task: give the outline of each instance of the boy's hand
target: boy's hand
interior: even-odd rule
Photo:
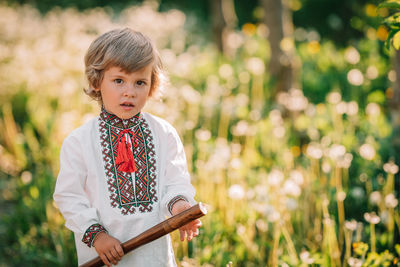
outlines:
[[[120,261],[124,254],[123,250],[121,246],[121,242],[113,237],[104,232],[101,232],[96,235],[93,245],[95,248],[99,256],[102,259],[103,263],[109,267],[113,266],[110,264],[117,265],[118,261]]]
[[[179,228],[181,241],[184,241],[185,237],[186,233],[187,241],[189,241],[194,237],[198,236],[199,234],[199,229],[197,228],[200,228],[202,224],[200,220],[198,219],[197,219]],[[178,200],[173,206],[171,210],[173,216],[178,214],[183,211],[190,208],[191,206],[187,201],[183,200]]]

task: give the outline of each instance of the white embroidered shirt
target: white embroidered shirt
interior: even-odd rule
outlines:
[[[72,132],[64,141],[60,153],[60,169],[53,198],[66,221],[66,227],[74,232],[79,265],[98,256],[92,244],[95,237],[99,232],[104,231],[121,241],[125,242],[164,220],[166,216],[170,216],[170,208],[177,199],[182,198],[194,204],[195,191],[190,182],[183,146],[175,129],[166,121],[147,113],[140,113],[129,119],[123,120],[103,109],[99,117],[93,119]],[[176,266],[169,234],[126,254],[117,266]],[[119,170],[115,163],[117,155],[118,143],[120,135],[125,135],[125,139],[131,143],[136,168],[136,172],[130,173]]]

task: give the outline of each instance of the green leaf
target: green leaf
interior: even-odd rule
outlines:
[[[383,8],[398,9],[400,9],[400,3],[398,2],[385,2],[383,3],[382,3],[378,5],[378,9]]]
[[[399,50],[400,46],[400,31],[398,31],[393,37],[393,45],[396,50]]]
[[[390,45],[391,41],[396,33],[399,32],[399,29],[391,29],[385,42],[385,45],[388,50],[390,50]]]

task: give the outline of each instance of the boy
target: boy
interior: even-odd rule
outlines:
[[[91,44],[85,56],[85,72],[90,86],[85,92],[102,104],[101,115],[75,130],[64,140],[60,154],[60,169],[53,198],[66,220],[66,226],[74,232],[79,264],[85,263],[98,255],[108,267],[119,262],[119,266],[176,266],[170,238],[166,236],[152,242],[128,254],[124,255],[120,244],[164,220],[165,216],[177,214],[194,204],[195,191],[190,182],[183,146],[175,129],[167,122],[150,114],[141,112],[148,98],[152,96],[159,86],[162,67],[158,53],[149,39],[138,32],[125,28],[110,31],[100,36]],[[188,242],[197,235],[201,222],[197,220],[180,228],[181,241],[186,235]]]

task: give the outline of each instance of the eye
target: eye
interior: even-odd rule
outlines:
[[[114,83],[118,84],[122,84],[123,82],[123,80],[118,78],[119,79],[114,79]]]
[[[147,83],[144,81],[137,81],[137,85],[141,86],[145,86]]]

